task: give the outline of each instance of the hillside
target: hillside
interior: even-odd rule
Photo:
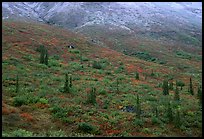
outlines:
[[[84,35],[60,28],[41,23],[8,20],[2,22],[2,128],[3,136],[141,136],[145,137],[160,136],[202,136],[202,110],[197,97],[197,92],[198,86],[202,86],[201,82],[202,66],[202,53],[199,52],[201,48],[193,47],[194,52],[186,52],[184,47],[176,52],[169,52],[167,47],[159,43],[145,41],[145,45],[149,44],[147,49],[155,49],[151,52],[162,51],[164,56],[159,58],[168,62],[163,64],[149,60],[155,57],[147,55],[142,50],[138,57],[125,55],[122,52],[111,49],[112,44],[105,40],[100,43],[96,43],[90,38]],[[37,49],[43,44],[48,51],[48,65],[40,64],[40,53]],[[162,86],[164,78],[174,83],[174,89],[169,91],[169,95],[163,95]],[[176,79],[185,83],[181,91],[179,86],[180,101],[174,101]],[[67,72],[72,79],[72,86],[69,93],[64,93],[65,75]],[[88,103],[89,97],[94,91],[94,87],[95,91],[96,100],[95,104]],[[190,77],[192,78],[194,93],[192,96],[188,91]],[[170,120],[167,113],[169,101],[172,109],[173,120]],[[16,94],[16,80],[17,74],[19,87]],[[140,103],[140,117],[136,109]],[[126,40],[125,46],[129,43],[135,43],[130,40]],[[69,45],[74,45],[75,49],[66,48]],[[139,80],[135,76],[136,72],[139,73]],[[139,103],[137,98],[139,95]],[[178,110],[180,115],[178,117]]]

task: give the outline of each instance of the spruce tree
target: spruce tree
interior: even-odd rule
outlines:
[[[197,98],[199,99],[199,103],[202,104],[202,91],[200,86],[198,87]]]
[[[139,73],[137,71],[135,74],[135,79],[139,80]]]
[[[138,118],[140,118],[141,112],[141,107],[139,99],[139,95],[137,94],[136,107],[136,113]]]
[[[117,77],[116,81],[116,85],[117,93],[119,93],[119,79]]]
[[[169,81],[165,80],[163,82],[163,95],[169,95],[169,91],[168,82]]]
[[[68,83],[69,83],[68,78],[68,74],[66,74],[65,82],[64,89],[64,93],[70,93],[70,89]]]
[[[156,105],[155,112],[157,119],[159,117],[158,110],[157,106]]]
[[[169,121],[169,122],[173,121],[173,114],[170,102],[169,101],[167,108],[167,117]]]
[[[16,80],[16,93],[18,93],[19,89],[19,85],[18,81],[19,81],[18,75],[17,73]]]
[[[40,47],[40,63],[43,64],[44,63],[45,51],[44,46],[42,44]]]
[[[88,97],[87,103],[96,104],[96,88],[94,87],[92,87],[92,89]]]
[[[181,119],[179,110],[176,111],[175,122],[174,120],[175,124],[175,127],[179,128],[181,125]]]
[[[191,95],[194,95],[193,87],[192,83],[192,79],[190,77],[190,86],[189,84],[190,89],[189,87],[190,91],[189,89]]]
[[[180,99],[178,87],[176,84],[175,97],[174,95],[174,100],[179,101]]]
[[[180,89],[181,91],[183,86],[185,86],[185,83],[179,80],[178,82],[177,80],[177,84],[176,82],[177,86],[178,86],[182,87]]]
[[[46,48],[45,53],[45,57],[44,61],[45,65],[48,65],[48,50]]]
[[[70,76],[70,79],[69,82],[70,80],[69,85],[70,89],[72,86],[72,76]]]
[[[173,82],[170,82],[169,86],[169,90],[173,90]]]

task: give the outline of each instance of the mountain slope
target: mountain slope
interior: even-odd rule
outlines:
[[[183,64],[193,66],[194,70],[189,70],[192,68],[180,68],[176,66],[173,67],[143,60],[136,57],[128,56],[106,47],[101,47],[87,37],[64,29],[34,22],[3,21],[2,28],[2,126],[3,136],[35,136],[202,136],[202,112],[198,104],[198,99],[188,93],[189,78],[193,77],[193,85],[195,92],[201,83],[201,60],[194,58],[190,60],[185,57],[182,52],[175,60],[179,61]],[[184,82],[186,84],[180,92],[181,101],[179,106],[174,100],[174,90],[171,90],[169,96],[162,96],[162,83],[164,79],[168,79],[175,84],[176,79]],[[169,123],[166,114],[166,106],[170,100],[175,114],[177,109],[181,111],[182,128],[175,128],[175,122]],[[40,63],[40,52],[36,50],[40,45],[44,45],[48,50],[49,57],[48,66]],[[137,103],[136,99],[139,94],[142,109],[141,118],[140,120],[134,112],[129,111],[128,107],[134,108]],[[72,77],[72,87],[70,93],[63,93],[66,72]],[[87,104],[87,100],[92,89],[92,87],[96,87],[96,105]],[[153,108],[157,106],[159,113],[159,117],[156,123],[153,119],[155,119]],[[19,75],[19,90],[16,94],[16,76]],[[74,45],[76,49],[69,49],[66,45]],[[135,72],[139,72],[139,81],[135,77]],[[96,60],[101,66],[93,66]],[[105,41],[104,45],[109,45]],[[164,49],[164,53],[169,52]]]
[[[174,40],[179,37],[174,35],[177,34],[185,34],[196,38],[199,46],[201,45],[202,31],[201,33],[202,23],[202,3],[197,2],[182,2],[178,3],[174,2],[165,2],[161,3],[153,2],[154,3],[148,2],[145,3],[141,2],[75,2],[16,2],[12,3],[6,2],[2,4],[2,13],[3,19],[8,18],[14,18],[19,19],[23,18],[35,20],[57,25],[71,29],[75,29],[79,30],[79,31],[85,27],[88,28],[93,25],[101,26],[102,25],[110,26],[114,26],[119,29],[124,30],[136,34],[142,34],[148,37],[152,33],[159,37],[165,37],[169,40]],[[162,32],[168,32],[173,34],[166,34]],[[177,42],[180,40],[176,40]]]

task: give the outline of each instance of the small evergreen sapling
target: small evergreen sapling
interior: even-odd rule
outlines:
[[[17,73],[16,80],[16,93],[18,93],[19,89],[19,82],[18,84],[19,80],[18,75]]]
[[[177,84],[176,83],[176,88],[175,93],[174,100],[179,101],[180,99],[179,92]]]
[[[201,86],[198,87],[197,97],[199,100],[199,102],[202,106],[202,93]]]
[[[139,80],[139,73],[137,71],[135,74],[135,79]]]
[[[191,95],[194,95],[193,87],[192,83],[192,79],[190,77],[190,81],[189,88],[190,86],[189,90]]]
[[[169,91],[168,82],[169,81],[165,80],[163,82],[163,95],[169,95]]]
[[[69,83],[68,74],[66,74],[65,81],[64,89],[64,93],[70,93],[70,88]]]

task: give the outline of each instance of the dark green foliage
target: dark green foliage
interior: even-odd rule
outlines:
[[[181,126],[181,119],[179,110],[176,111],[175,121],[174,119],[175,124],[175,128],[176,126],[177,128]]]
[[[119,79],[117,77],[116,81],[116,85],[117,93],[119,93]]]
[[[40,45],[39,49],[40,55],[40,63],[43,64],[44,63],[45,49],[43,45]]]
[[[179,101],[180,99],[178,87],[176,84],[175,97],[174,95],[174,100]]]
[[[136,107],[136,113],[138,118],[140,118],[141,114],[141,107],[139,99],[139,95],[137,94]]]
[[[103,108],[106,109],[109,107],[109,101],[106,99],[104,103]]]
[[[84,122],[83,123],[79,123],[78,126],[78,130],[79,130],[85,133],[92,133],[95,129],[92,125]]]
[[[199,100],[199,102],[202,106],[202,93],[201,86],[199,86],[198,89],[197,96]]]
[[[153,125],[156,125],[161,123],[161,122],[157,117],[153,116],[151,119]]]
[[[151,76],[155,76],[154,71],[153,73],[153,69],[150,75]]]
[[[96,104],[96,88],[94,87],[92,87],[92,89],[89,95],[88,96],[87,103]]]
[[[134,125],[141,127],[144,125],[144,121],[141,119],[135,118],[133,122]]]
[[[190,77],[190,83],[189,88],[190,86],[189,91],[192,96],[193,95],[194,95],[193,87],[192,83],[192,79]]]
[[[139,73],[137,71],[135,74],[135,79],[139,80]]]
[[[27,97],[25,96],[16,96],[18,97],[14,97],[13,105],[16,106],[27,105],[29,103]]]
[[[101,66],[100,62],[96,61],[94,61],[92,67],[98,69],[102,69],[102,64]]]
[[[163,82],[163,95],[169,95],[169,91],[168,82],[169,81],[165,80]]]
[[[167,108],[167,117],[169,121],[169,122],[173,121],[173,114],[171,104],[169,101]]]
[[[131,55],[134,55],[139,58],[144,60],[154,62],[158,60],[158,59],[152,56],[147,52],[138,52]]]
[[[184,82],[180,81],[178,81],[177,80],[176,85],[181,87],[180,91],[181,89],[182,91],[182,87],[185,86]]]
[[[39,47],[40,55],[40,63],[43,64],[48,65],[48,52],[46,48],[42,45]]]
[[[68,110],[65,108],[61,107],[57,105],[55,105],[50,109],[52,113],[54,118],[66,118],[67,116]]]
[[[169,85],[169,90],[173,90],[173,82],[170,82]]]
[[[68,75],[67,73],[66,75],[64,89],[64,93],[70,93],[70,90],[69,82],[68,78],[69,80]]]
[[[158,118],[159,117],[158,110],[157,106],[155,106],[155,116]]]
[[[46,48],[45,52],[45,56],[44,61],[45,65],[48,65],[48,52]]]
[[[71,75],[69,81],[70,81],[69,84],[70,89],[72,86],[72,77]]]
[[[19,82],[18,84],[19,80],[18,75],[16,77],[16,93],[18,93],[19,89]]]

